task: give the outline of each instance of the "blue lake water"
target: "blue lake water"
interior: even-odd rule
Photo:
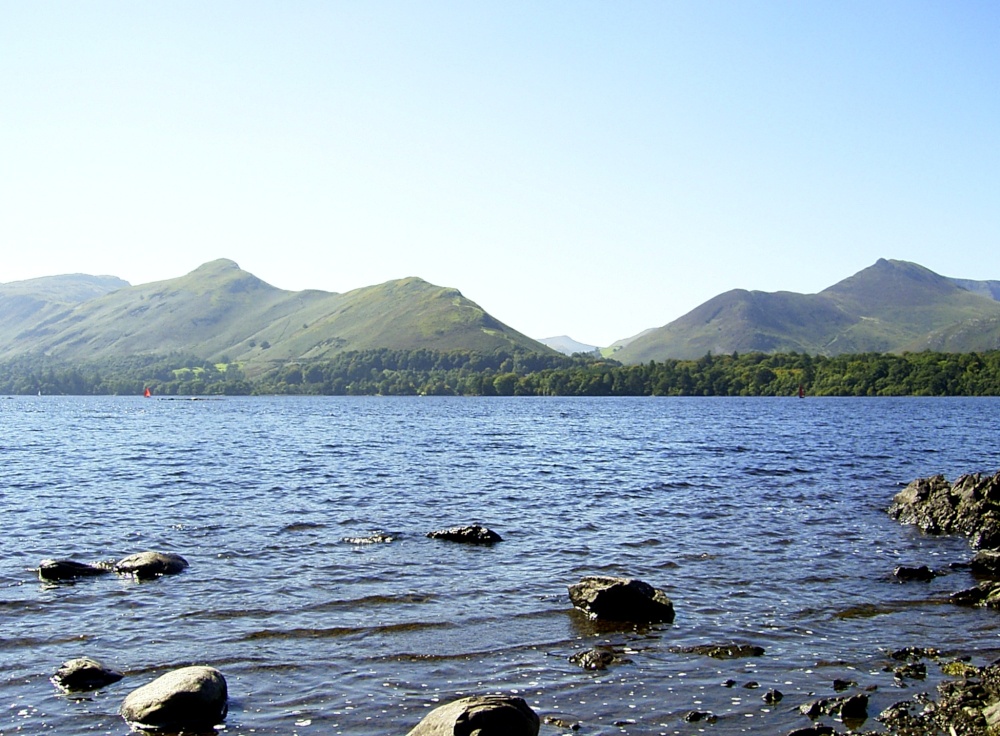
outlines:
[[[0,397],[0,734],[128,734],[117,710],[126,693],[174,667],[202,663],[220,668],[229,682],[230,708],[224,734],[405,734],[433,706],[472,693],[517,693],[542,716],[580,724],[579,734],[777,733],[810,724],[797,705],[833,693],[835,677],[872,687],[870,714],[933,685],[939,676],[931,663],[926,681],[897,683],[885,669],[891,649],[932,646],[983,665],[1000,655],[1000,613],[945,604],[948,593],[974,584],[969,572],[948,567],[972,556],[965,539],[927,537],[888,518],[884,510],[899,487],[919,476],[996,471],[1000,465],[1000,399],[717,399],[231,398],[197,401],[111,397]],[[671,595],[677,614],[674,624],[643,628],[596,628],[570,606],[566,587],[589,573],[637,576]],[[182,575],[141,583],[111,575],[63,585],[43,585],[32,570],[44,558],[109,561],[146,548],[181,553],[191,564]],[[47,679],[63,661],[86,654],[126,673],[122,681],[80,700],[61,695]],[[502,534],[504,542],[485,549],[426,538],[431,530],[477,521]],[[685,646],[727,643],[761,645],[765,656],[724,661],[682,651]],[[624,660],[599,673],[581,670],[568,657],[597,645],[612,647]],[[891,573],[898,564],[927,565],[947,573],[929,583],[898,584]],[[343,540],[376,532],[392,535],[392,543],[358,545]],[[717,715],[714,725],[683,720],[692,709]],[[761,696],[774,687],[786,697],[767,706]],[[568,732],[549,722],[542,734]]]

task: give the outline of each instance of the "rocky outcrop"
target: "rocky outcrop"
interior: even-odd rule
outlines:
[[[976,473],[961,476],[952,485],[941,475],[914,480],[895,496],[888,510],[891,517],[905,524],[914,524],[927,533],[936,534],[961,534],[967,536],[974,548],[1000,548],[1000,473],[991,476]]]
[[[75,692],[97,690],[119,681],[123,678],[123,674],[107,667],[88,656],[67,661],[56,671],[50,679],[57,687],[66,692]]]
[[[100,575],[110,572],[110,567],[94,565],[68,560],[45,559],[40,562],[37,572],[40,580],[47,582],[59,582]]]
[[[505,696],[470,696],[434,709],[426,716],[406,736],[537,736],[539,729],[539,717],[521,698]]]
[[[642,581],[632,578],[601,576],[585,576],[579,583],[569,586],[569,597],[574,606],[586,612],[589,618],[596,620],[642,623],[673,622],[675,615],[673,605],[665,593]]]
[[[147,551],[128,556],[116,562],[113,568],[116,573],[132,575],[138,579],[145,580],[153,579],[165,575],[178,574],[188,567],[189,563],[178,554]]]
[[[487,545],[502,541],[501,536],[488,528],[478,525],[470,525],[450,528],[431,532],[425,535],[430,538],[470,544]]]
[[[203,666],[191,666],[172,671],[129,694],[122,703],[119,713],[133,729],[158,730],[171,732],[188,731],[207,731],[224,720],[228,710],[228,693],[226,680],[217,669]]]

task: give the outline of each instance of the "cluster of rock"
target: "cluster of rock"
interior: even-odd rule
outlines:
[[[89,564],[67,559],[43,559],[37,569],[38,577],[44,582],[62,582],[101,575],[113,572],[122,575],[128,575],[140,580],[150,580],[166,575],[178,574],[188,567],[189,563],[178,554],[150,551],[145,551],[128,556],[116,562]]]
[[[982,580],[972,588],[954,593],[951,597],[951,602],[961,605],[983,606],[1000,608],[1000,474],[986,475],[977,473],[964,475],[951,484],[941,475],[914,480],[895,496],[888,510],[889,516],[905,524],[913,524],[929,534],[957,534],[966,536],[977,553],[971,562],[971,568]],[[925,566],[914,568],[896,568],[895,575],[902,580],[929,580],[936,574]]]
[[[185,731],[208,731],[225,720],[228,709],[228,690],[225,678],[217,669],[205,666],[190,666],[171,671],[126,695],[118,711],[132,729],[146,731],[164,731],[173,733]],[[50,679],[58,687],[66,693],[77,693],[102,689],[123,679],[124,675],[89,657],[82,657],[65,662]]]
[[[225,720],[228,710],[228,688],[223,674],[210,666],[191,666],[173,670],[128,694],[118,712],[135,731],[186,732],[210,731]],[[540,722],[538,715],[519,697],[488,695],[463,698],[434,709],[407,736],[450,736],[457,733],[484,736],[537,736]],[[571,602],[591,619],[638,623],[671,622],[674,617],[673,605],[665,593],[637,579],[590,575],[568,589]],[[177,554],[147,551],[129,556],[116,562],[89,564],[68,560],[42,560],[37,570],[40,579],[47,582],[71,581],[113,572],[145,580],[184,571],[189,563]],[[66,693],[101,690],[123,679],[124,675],[87,656],[65,662],[50,679]],[[482,526],[474,525],[431,532],[427,537],[487,546],[502,540],[499,534]],[[592,650],[575,656],[581,667],[599,670],[620,659],[610,651]],[[391,542],[391,538],[364,538],[364,543]]]
[[[976,552],[968,568],[982,580],[975,587],[952,593],[949,599],[954,604],[1000,608],[1000,472],[992,475],[979,473],[963,475],[951,483],[942,475],[914,480],[895,496],[888,510],[889,515],[901,523],[915,525],[928,534],[954,534],[966,536]],[[1000,733],[1000,662],[980,669],[964,663],[948,663],[944,668],[946,673],[958,677],[939,684],[937,701],[919,698],[893,705],[877,717],[890,733],[915,735],[946,733],[956,736]],[[896,568],[895,575],[901,580],[930,580],[937,574],[925,566],[913,568]],[[910,661],[893,670],[897,678],[908,677],[922,679],[926,674],[926,664]],[[922,650],[913,655],[936,656],[932,650]]]

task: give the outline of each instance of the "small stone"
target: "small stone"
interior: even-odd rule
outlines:
[[[132,575],[141,580],[149,580],[165,575],[171,575],[180,573],[189,566],[188,562],[178,554],[147,551],[128,556],[116,562],[113,569],[116,573]]]
[[[96,690],[119,681],[123,678],[123,674],[119,672],[106,667],[98,661],[88,657],[83,657],[66,661],[53,675],[49,680],[63,691],[67,692]]]
[[[763,700],[766,704],[773,705],[778,703],[784,698],[783,693],[776,689],[770,689],[763,695]]]
[[[593,649],[575,654],[570,657],[569,661],[587,670],[604,670],[615,661],[615,657],[613,653],[606,650]]]
[[[429,532],[426,536],[430,538],[463,543],[481,545],[489,545],[503,541],[501,536],[488,528],[478,525],[470,525]]]

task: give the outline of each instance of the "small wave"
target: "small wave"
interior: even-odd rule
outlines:
[[[325,528],[325,524],[317,522],[296,522],[285,526],[279,531],[282,533],[288,533],[305,531]]]
[[[386,634],[405,633],[426,630],[452,628],[453,624],[442,622],[408,622],[367,627],[340,627],[318,628],[266,629],[252,632],[241,637],[237,641],[245,641],[303,639],[315,639],[338,638],[354,636],[365,636],[375,634]]]

